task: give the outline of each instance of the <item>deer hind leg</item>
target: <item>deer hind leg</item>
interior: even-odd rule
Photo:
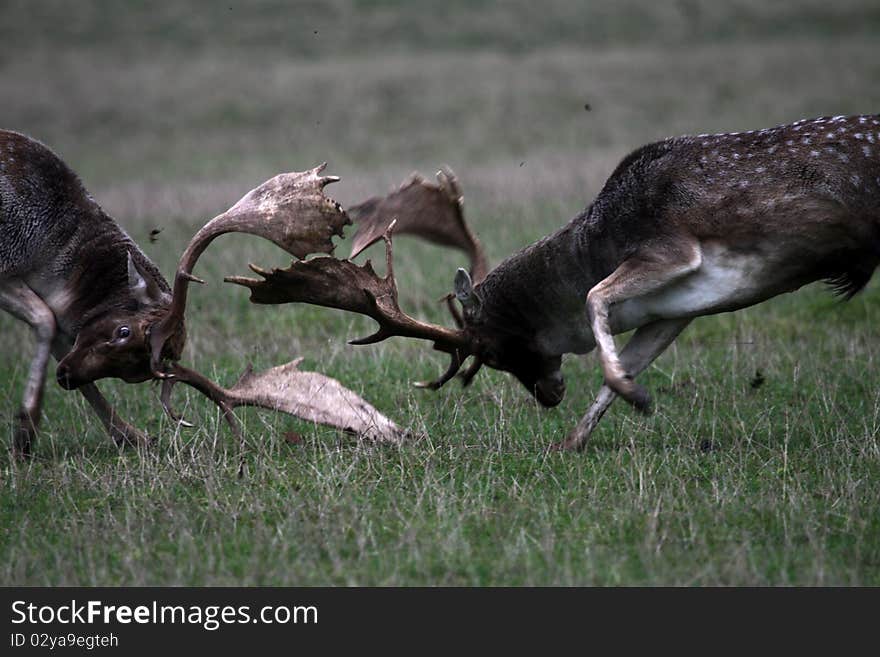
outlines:
[[[109,435],[118,447],[129,446],[148,446],[151,442],[151,438],[122,419],[116,412],[100,391],[95,383],[89,383],[77,388],[87,401],[100,420]],[[70,342],[59,336],[52,345],[52,353],[56,360],[61,361],[70,349]]]
[[[634,381],[635,373],[628,371],[618,356],[609,321],[609,312],[615,304],[644,297],[658,291],[698,269],[701,263],[701,248],[693,238],[651,244],[624,262],[609,276],[592,288],[587,295],[587,309],[591,326],[597,346],[606,386],[641,411],[648,412],[650,408],[650,397],[645,389]]]
[[[676,338],[690,322],[690,317],[681,319],[661,320],[639,328],[621,352],[620,359],[622,365],[629,375],[635,377],[650,365]],[[552,445],[552,450],[583,450],[600,420],[617,396],[609,386],[603,385],[587,412],[563,442]]]
[[[37,339],[37,349],[31,363],[20,410],[17,416],[13,445],[13,451],[18,457],[29,457],[39,421],[47,368],[52,342],[56,332],[56,323],[54,314],[41,298],[23,282],[15,279],[0,282],[0,307],[15,317],[27,323],[33,329]]]

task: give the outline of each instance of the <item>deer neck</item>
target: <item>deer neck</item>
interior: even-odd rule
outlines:
[[[603,250],[598,248],[603,242],[597,232],[598,223],[591,206],[553,234],[511,256],[494,269],[477,288],[482,304],[481,313],[487,330],[512,333],[532,343],[536,351],[549,356],[572,352],[584,353],[592,349],[594,344],[585,309],[586,295],[593,286],[613,271],[619,260],[617,249],[605,242]]]
[[[169,286],[157,268],[118,224],[97,207],[99,215],[78,221],[76,228],[48,266],[33,274],[28,282],[41,296],[54,313],[60,329],[69,336],[75,336],[83,326],[113,310],[131,306],[134,302],[129,290],[127,267],[128,252],[138,263],[139,267],[153,278],[160,289],[171,292]]]

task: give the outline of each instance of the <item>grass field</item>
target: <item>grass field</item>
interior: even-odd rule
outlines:
[[[546,454],[544,448],[572,428],[602,383],[595,355],[565,360],[568,398],[553,411],[541,410],[511,377],[486,370],[464,392],[455,382],[436,394],[413,389],[409,383],[439,374],[446,362],[426,345],[399,339],[360,349],[344,342],[371,330],[368,320],[315,307],[251,307],[243,290],[220,283],[224,275],[246,272],[246,264],[286,265],[284,253],[256,239],[227,235],[206,253],[195,272],[211,283],[192,292],[185,362],[230,383],[250,361],[259,369],[305,355],[304,367],[336,377],[422,437],[400,448],[363,445],[344,435],[266,412],[241,411],[250,446],[247,478],[237,479],[237,447],[213,408],[197,395],[177,390],[177,404],[199,426],[179,430],[162,417],[156,387],[107,381],[101,385],[124,416],[159,439],[151,450],[117,453],[80,397],[49,383],[35,459],[23,465],[0,453],[0,585],[880,585],[880,394],[877,357],[880,283],[843,305],[818,285],[738,313],[698,319],[641,379],[655,397],[656,413],[645,419],[621,404],[611,408],[584,454]],[[196,228],[277,171],[303,170],[325,160],[342,182],[327,190],[344,205],[387,190],[416,168],[429,175],[446,163],[463,182],[467,214],[494,262],[566,222],[593,198],[620,158],[643,143],[676,134],[749,130],[812,116],[880,112],[880,12],[873,2],[611,2],[410,3],[327,0],[311,3],[117,3],[5,2],[0,9],[0,126],[26,132],[52,146],[81,176],[95,198],[127,229],[168,276]],[[395,250],[402,306],[422,318],[447,321],[436,299],[447,291],[461,256],[401,237]],[[26,326],[0,314],[0,436],[7,447],[34,342]],[[298,446],[283,438],[290,429],[306,436]]]

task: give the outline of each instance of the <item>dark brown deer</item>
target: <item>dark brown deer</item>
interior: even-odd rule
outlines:
[[[363,313],[379,322],[379,332],[356,343],[374,342],[396,335],[433,340],[435,348],[451,354],[451,366],[432,388],[450,380],[469,355],[476,360],[469,377],[483,364],[512,373],[545,407],[559,404],[566,390],[559,366],[564,353],[585,354],[597,346],[605,384],[585,416],[557,448],[580,449],[617,394],[641,411],[650,410],[650,397],[635,379],[696,316],[739,310],[822,279],[846,299],[865,287],[880,260],[880,115],[816,118],[760,131],[672,138],[637,149],[618,165],[593,203],[560,230],[506,259],[475,286],[464,269],[455,275],[455,294],[465,310],[461,327],[452,329],[417,322],[399,310],[391,265],[390,227],[385,234],[389,274],[383,279],[376,276],[368,262],[364,267],[331,258],[315,258],[283,270],[253,269],[265,279],[227,278],[250,288],[254,303],[308,302]],[[619,354],[612,335],[637,329]]]
[[[322,167],[303,173],[282,174],[257,187],[226,212],[213,219],[196,234],[182,256],[172,290],[157,269],[118,224],[101,209],[84,188],[78,177],[47,147],[16,132],[0,131],[0,307],[32,326],[37,336],[37,353],[32,361],[14,437],[14,450],[21,455],[29,454],[38,423],[49,355],[58,359],[57,380],[63,388],[80,390],[117,444],[149,442],[146,436],[117,415],[95,385],[96,380],[112,376],[130,383],[163,380],[162,405],[177,420],[168,402],[174,382],[188,383],[219,405],[236,436],[242,437],[231,409],[244,405],[261,406],[349,430],[373,439],[397,441],[404,434],[396,425],[335,381],[315,373],[297,371],[295,362],[258,375],[248,371],[236,386],[227,390],[178,363],[185,343],[184,317],[187,287],[197,258],[216,236],[233,231],[263,235],[293,254],[333,251],[332,239],[349,220],[341,209],[322,194],[323,186],[338,179],[319,176]]]

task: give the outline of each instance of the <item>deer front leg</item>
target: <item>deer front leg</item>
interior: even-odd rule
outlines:
[[[118,447],[131,446],[147,446],[152,442],[150,437],[125,421],[120,417],[100,391],[95,383],[88,383],[77,389],[84,397],[100,420],[108,434]],[[59,335],[52,346],[52,353],[56,360],[61,361],[70,349],[71,343],[67,338]]]
[[[650,365],[675,339],[690,322],[690,317],[681,319],[663,320],[639,328],[621,352],[620,360],[625,370],[631,377],[635,377]],[[550,446],[554,450],[575,450],[580,451],[584,449],[593,431],[606,411],[617,397],[616,393],[606,385],[603,385],[594,401],[584,416],[564,441]]]
[[[55,317],[50,308],[22,281],[14,279],[0,282],[0,307],[32,327],[37,339],[37,350],[31,362],[20,410],[17,416],[13,444],[13,453],[20,457],[28,457],[31,453],[32,444],[38,426],[45,383],[46,371],[56,327]]]
[[[696,240],[684,239],[652,243],[624,262],[609,276],[592,288],[587,295],[587,312],[596,343],[606,385],[640,411],[649,413],[651,400],[646,390],[634,381],[634,375],[622,364],[613,339],[609,321],[609,311],[613,305],[646,296],[658,291],[684,276],[697,270],[701,263],[701,250]]]

